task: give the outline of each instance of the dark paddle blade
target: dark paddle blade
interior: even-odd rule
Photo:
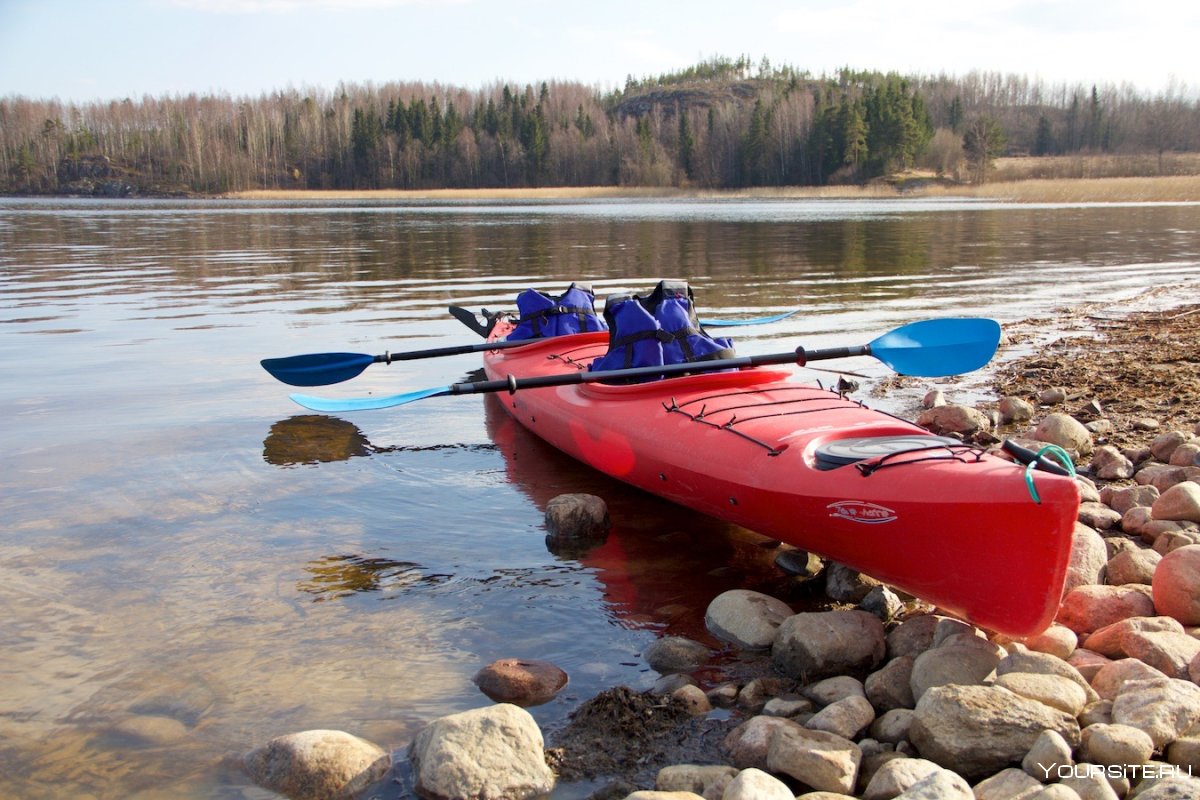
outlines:
[[[868,345],[871,354],[899,374],[920,377],[936,377],[961,374],[976,370],[988,363],[995,353],[1001,336],[1001,326],[994,320],[979,318],[948,318],[914,322],[880,336]]]
[[[960,374],[982,366],[992,357],[999,342],[1000,325],[992,320],[968,319],[945,319],[911,323],[877,338],[867,345],[810,351],[802,348],[790,352],[697,362],[594,372],[580,371],[523,378],[509,375],[506,379],[466,383],[390,396],[338,400],[293,395],[292,399],[310,409],[331,412],[379,409],[402,405],[433,396],[486,393],[577,384],[627,380],[633,378],[655,378],[752,367],[861,356],[873,356],[904,375],[936,376]],[[921,353],[928,347],[930,354]]]
[[[364,354],[350,353],[320,353],[279,358],[263,359],[260,363],[267,372],[280,381],[295,386],[318,386],[346,381],[362,373],[367,367],[376,362],[376,357]]]
[[[466,326],[483,338],[489,337],[501,315],[500,313],[489,313],[485,308],[482,313],[487,320],[486,324],[480,322],[477,316],[467,309],[453,305],[448,307],[449,313]]]

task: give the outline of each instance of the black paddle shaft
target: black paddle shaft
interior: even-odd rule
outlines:
[[[796,363],[801,366],[810,361],[835,359],[870,354],[870,346],[859,346],[807,351],[802,346],[792,352],[739,357],[710,362],[694,362],[601,371],[587,371],[521,378],[510,375],[504,379],[461,383],[450,386],[450,394],[493,393],[507,391],[514,394],[517,390],[609,381],[625,383],[638,379],[676,376],[694,373]]]

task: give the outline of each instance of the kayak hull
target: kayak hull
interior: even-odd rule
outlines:
[[[501,397],[504,410],[532,433],[587,465],[653,494],[835,560],[989,629],[1020,638],[1048,628],[1057,611],[1068,564],[1079,499],[1075,480],[1041,471],[1034,473],[1035,502],[1022,467],[974,448],[949,444],[912,424],[817,386],[798,383],[789,370],[759,368],[688,376],[632,385],[582,384],[520,391]],[[583,369],[606,349],[607,333],[541,339],[525,347],[485,352],[484,367],[489,379],[543,375]],[[831,467],[822,457],[822,448],[838,440],[895,436],[928,438],[928,447]],[[492,335],[501,339],[507,331],[502,322]]]

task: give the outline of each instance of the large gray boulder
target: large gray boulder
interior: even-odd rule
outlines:
[[[1189,681],[1167,678],[1137,681],[1128,681],[1122,685],[1113,702],[1112,718],[1114,722],[1140,729],[1150,736],[1156,749],[1161,749],[1181,737],[1200,721],[1200,687]]]
[[[555,777],[545,762],[543,737],[533,717],[522,708],[508,703],[441,717],[420,731],[410,746],[409,753],[417,792],[424,797],[474,799],[506,798],[519,800],[549,793],[555,786]]]
[[[975,780],[991,775],[1023,759],[1044,730],[1056,731],[1072,746],[1079,741],[1079,724],[1071,715],[995,686],[950,686],[931,687],[918,702],[910,731],[910,739],[922,757],[933,761],[969,779]]]

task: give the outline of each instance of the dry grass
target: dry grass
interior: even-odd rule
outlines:
[[[1057,202],[1200,202],[1200,153],[1164,154],[1161,161],[1155,155],[1034,157],[998,159],[990,181],[982,185],[967,185],[938,180],[931,172],[912,172],[894,177],[894,181],[877,181],[865,186],[843,185],[812,187],[767,187],[733,190],[709,190],[692,188],[599,186],[508,189],[364,190],[260,190],[229,193],[227,198],[252,200],[381,201],[415,202],[428,201],[641,199],[880,199],[900,197],[968,197],[1020,203]]]

